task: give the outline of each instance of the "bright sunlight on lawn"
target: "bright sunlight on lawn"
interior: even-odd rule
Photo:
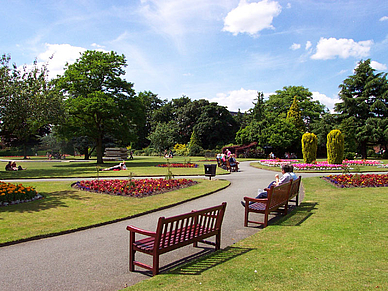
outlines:
[[[349,188],[339,189],[319,178],[305,178],[303,182],[305,189],[305,198],[299,207],[281,219],[256,234],[225,249],[178,268],[167,274],[162,274],[128,288],[127,290],[326,290],[388,290],[388,211],[388,188]]]
[[[71,188],[71,182],[35,182],[23,183],[24,186],[33,186],[38,192],[46,198],[26,203],[0,207],[0,245],[6,243],[23,240],[33,237],[40,237],[108,222],[126,218],[135,215],[191,199],[211,193],[229,185],[230,182],[223,180],[218,180],[196,179],[199,183],[189,187],[157,195],[140,198],[117,196],[82,191]]]

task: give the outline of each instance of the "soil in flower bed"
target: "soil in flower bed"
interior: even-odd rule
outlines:
[[[155,166],[158,167],[165,167],[182,168],[197,168],[198,166],[198,164],[190,163],[172,163],[168,164],[159,164]]]
[[[346,174],[342,175],[332,175],[321,177],[328,182],[340,188],[363,187],[388,187],[388,174]]]
[[[141,198],[146,196],[155,195],[175,190],[191,186],[196,184],[199,182],[188,179],[144,179],[122,180],[115,179],[117,180],[105,180],[79,181],[73,184],[72,187],[82,190],[99,193],[124,196],[135,197]]]

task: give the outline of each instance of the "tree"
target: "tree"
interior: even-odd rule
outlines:
[[[388,88],[387,73],[381,73],[375,74],[375,70],[370,65],[371,61],[369,59],[364,61],[360,61],[353,75],[344,80],[340,86],[339,96],[342,102],[335,104],[335,111],[339,113],[343,122],[347,122],[350,118],[354,118],[355,131],[354,135],[358,145],[358,149],[364,159],[367,157],[367,147],[371,145],[375,142],[374,138],[367,130],[368,119],[372,118],[383,119],[388,118]]]
[[[143,148],[149,146],[149,141],[146,137],[151,133],[154,115],[154,113],[167,103],[167,100],[162,100],[155,94],[150,91],[139,92],[138,96],[143,106],[144,110],[144,126],[139,128],[138,135],[138,145]],[[161,120],[161,122],[165,122],[168,120]]]
[[[312,93],[308,89],[301,86],[286,86],[281,90],[277,90],[275,94],[269,96],[269,99],[265,103],[266,111],[270,119],[279,118],[286,118],[288,112],[290,108],[295,97],[296,97],[301,114],[302,119],[308,130],[311,123],[319,119],[321,115],[325,112],[325,106],[318,101],[312,101]]]
[[[161,153],[165,150],[173,147],[176,143],[176,138],[177,128],[176,124],[172,121],[171,121],[167,123],[161,123],[163,122],[158,123],[158,124],[153,132],[152,131],[148,137],[148,138],[151,142],[151,146],[155,148],[159,153]]]
[[[310,163],[316,160],[317,150],[317,137],[314,133],[310,133],[306,132],[302,137],[302,148],[303,158],[305,163]]]
[[[33,140],[38,143],[36,136],[46,134],[50,132],[50,124],[55,123],[57,119],[62,113],[62,102],[61,98],[53,89],[52,84],[47,81],[48,75],[47,64],[39,67],[36,61],[33,64],[32,68],[25,66],[19,68],[14,64],[11,69],[9,66],[10,57],[3,55],[1,59],[0,78],[0,108],[2,109],[0,115],[0,121],[1,133],[6,141],[13,145],[22,145],[25,159],[27,155],[27,145]]]
[[[331,130],[327,136],[327,159],[329,164],[342,164],[344,151],[344,138],[340,130]]]
[[[292,103],[290,108],[287,113],[287,119],[286,117],[287,122],[294,124],[296,128],[302,132],[306,131],[305,130],[305,125],[302,118],[300,109],[299,108],[298,104],[297,97],[295,96]]]
[[[59,89],[65,98],[66,112],[65,117],[59,125],[61,134],[69,138],[85,136],[90,138],[95,142],[97,158],[97,163],[103,163],[103,142],[104,138],[109,137],[119,145],[124,146],[132,142],[136,141],[137,130],[140,126],[144,126],[144,108],[138,97],[136,97],[133,88],[133,84],[122,79],[121,76],[125,74],[126,61],[124,55],[119,55],[115,52],[85,51],[81,56],[74,64],[66,64],[66,69],[63,75],[55,80],[56,87]]]

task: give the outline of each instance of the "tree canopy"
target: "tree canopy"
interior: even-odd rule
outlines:
[[[133,88],[133,84],[128,82],[120,77],[125,74],[124,69],[126,65],[125,57],[114,52],[86,51],[81,56],[75,63],[66,65],[66,69],[63,75],[55,80],[56,88],[63,94],[64,98],[66,112],[64,118],[59,125],[61,135],[68,137],[78,137],[85,136],[91,138],[96,144],[97,163],[103,163],[103,142],[104,138],[111,138],[116,144],[124,146],[137,139],[137,127],[145,124],[145,119],[143,105],[137,97]]]
[[[341,102],[335,105],[335,111],[339,113],[342,127],[345,127],[345,124],[353,124],[352,129],[355,132],[345,131],[345,135],[353,135],[356,141],[358,149],[364,159],[367,157],[367,147],[377,143],[381,143],[387,146],[388,142],[388,136],[383,134],[373,134],[372,129],[380,133],[388,132],[387,124],[380,120],[388,118],[388,88],[387,73],[381,73],[375,74],[375,70],[370,65],[370,59],[364,61],[360,61],[353,75],[344,80],[340,87],[339,95]]]

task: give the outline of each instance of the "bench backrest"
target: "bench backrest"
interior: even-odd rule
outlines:
[[[301,176],[298,177],[298,178],[293,181],[292,182],[290,192],[289,199],[290,199],[296,196],[299,192],[300,185],[301,181]]]
[[[222,222],[226,207],[226,202],[224,202],[220,205],[200,210],[194,210],[188,213],[166,218],[161,216],[159,219],[156,234],[155,245],[159,245],[159,249],[173,249],[177,247],[189,244],[194,238],[201,237],[206,237],[217,232],[221,229]]]
[[[267,193],[268,198],[269,202],[269,209],[274,208],[279,206],[283,204],[288,201],[290,189],[292,184],[292,180],[284,184],[277,186],[271,186],[270,190]]]

